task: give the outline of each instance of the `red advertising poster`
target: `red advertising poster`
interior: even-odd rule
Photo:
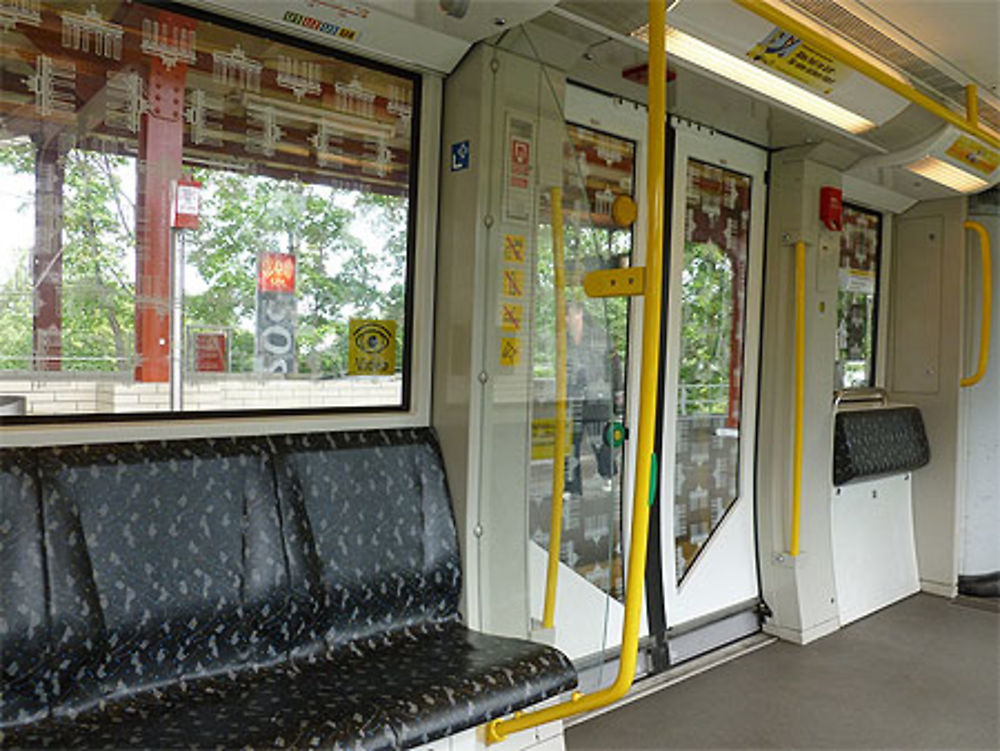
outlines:
[[[195,338],[195,368],[197,372],[227,372],[227,339],[225,333],[196,333]]]
[[[265,252],[260,257],[258,288],[260,292],[268,292],[295,293],[295,281],[296,259],[294,255],[289,254]]]

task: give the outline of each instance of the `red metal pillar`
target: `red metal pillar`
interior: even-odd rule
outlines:
[[[59,157],[58,138],[41,135],[37,144],[35,155],[35,243],[32,257],[33,313],[33,370],[58,371],[62,367],[62,276],[63,264],[61,242],[64,169]]]
[[[139,137],[137,222],[136,287],[136,351],[138,359],[134,378],[142,382],[167,382],[170,376],[171,214],[171,183],[181,177],[183,138],[183,109],[187,64],[175,60],[169,68],[157,57],[151,57],[147,78],[148,113],[143,117]],[[194,30],[195,22],[184,17],[161,11],[152,11],[148,17],[173,29]]]

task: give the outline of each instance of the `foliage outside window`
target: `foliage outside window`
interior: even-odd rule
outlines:
[[[28,415],[277,409],[389,408],[406,406],[412,260],[411,216],[415,155],[416,78],[132,1],[41,3],[5,33],[0,75],[6,110],[0,126],[0,305],[0,394],[24,397]],[[193,194],[201,200],[197,228],[171,230],[171,207]]]
[[[841,238],[837,322],[837,351],[835,363],[837,388],[861,388],[874,386],[877,325],[877,306],[881,227],[881,218],[879,214],[845,204],[843,212],[843,227]]]

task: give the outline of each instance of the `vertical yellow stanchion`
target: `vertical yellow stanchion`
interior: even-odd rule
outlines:
[[[567,360],[564,237],[561,188],[554,186],[551,190],[551,219],[552,223],[556,337],[555,406],[556,411],[553,462],[550,538],[543,619],[543,628],[553,628],[554,620],[561,541],[561,531],[563,507],[567,390]]]
[[[792,507],[791,530],[789,551],[791,556],[796,557],[800,552],[800,533],[801,511],[803,445],[804,382],[805,378],[805,279],[806,247],[804,242],[798,241],[795,247],[795,318],[794,431]]]
[[[619,669],[613,685],[591,694],[575,694],[572,701],[492,722],[487,727],[487,741],[491,743],[502,741],[512,733],[609,705],[626,695],[635,677],[648,538],[650,508],[654,499],[658,469],[654,441],[657,414],[659,353],[662,292],[665,146],[666,99],[665,0],[649,0],[649,69],[647,203],[648,232],[647,239],[646,287],[644,296],[640,394],[636,457],[636,476],[627,571],[625,613]]]

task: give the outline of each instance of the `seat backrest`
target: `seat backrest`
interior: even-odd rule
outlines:
[[[0,453],[0,648],[0,726],[24,723],[45,715],[50,705],[61,702],[73,692],[96,690],[93,671],[103,656],[104,639],[102,613],[91,573],[88,555],[78,518],[72,505],[43,492],[38,479],[36,454],[28,450],[6,450]]]
[[[287,639],[283,622],[287,604],[286,569],[270,459],[264,442],[249,440],[207,440],[87,446],[41,451],[38,458],[39,478],[47,503],[71,509],[79,517],[103,621],[105,648],[101,663],[95,667],[97,692],[80,692],[68,700],[75,705],[123,692],[253,664],[264,664],[284,659]]]
[[[290,507],[303,509],[309,523],[312,546],[309,552],[323,603],[315,628],[329,646],[421,621],[456,618],[461,586],[461,573],[456,534],[442,458],[432,429],[404,429],[371,431],[291,435],[273,438],[280,491]]]
[[[835,419],[833,483],[839,485],[855,480],[918,469],[930,462],[930,449],[921,414],[917,407],[898,407],[854,410],[838,412]]]

